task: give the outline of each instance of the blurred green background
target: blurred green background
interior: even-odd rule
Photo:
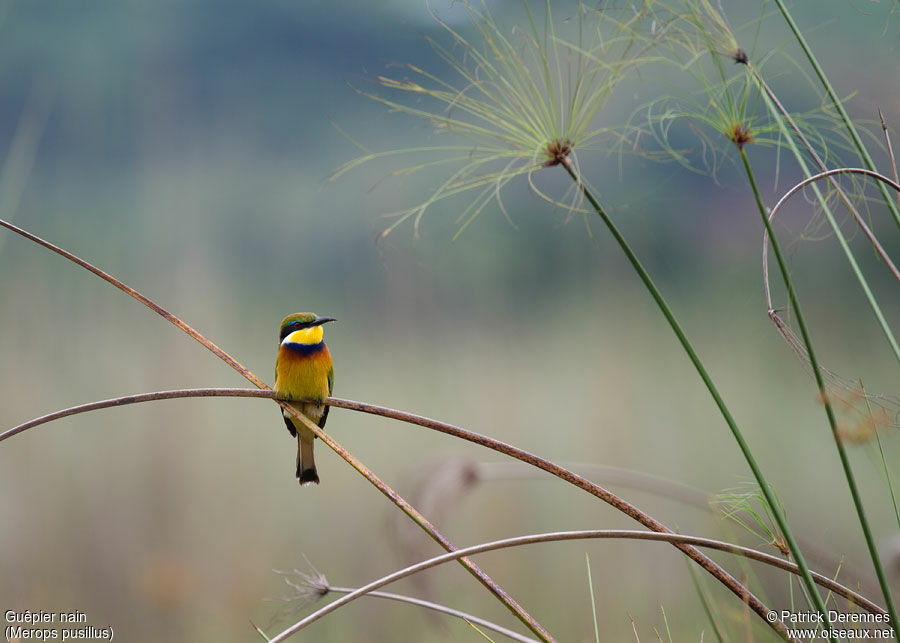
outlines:
[[[604,228],[544,204],[519,180],[504,195],[514,226],[493,205],[456,241],[451,241],[464,200],[444,203],[425,218],[421,240],[404,225],[379,246],[375,238],[388,223],[377,215],[416,204],[430,187],[418,179],[380,181],[397,166],[371,163],[332,184],[327,175],[359,152],[428,144],[430,127],[386,111],[347,85],[370,89],[379,73],[403,77],[402,62],[445,71],[422,35],[445,38],[422,0],[382,2],[38,2],[4,3],[0,25],[0,215],[92,262],[175,312],[271,384],[278,322],[287,313],[307,309],[339,318],[327,335],[335,360],[337,395],[413,411],[485,433],[562,463],[613,464],[718,492],[748,482],[748,471],[725,425],[667,326]],[[293,621],[273,618],[291,591],[272,569],[309,571],[304,555],[336,585],[357,586],[438,550],[365,481],[320,443],[317,447],[321,487],[299,490],[293,476],[295,450],[273,403],[259,400],[218,399],[157,402],[72,417],[20,435],[0,445],[0,609],[84,611],[93,627],[111,626],[123,641],[253,641],[250,619],[274,634]],[[725,163],[716,180],[631,156],[594,154],[585,172],[678,313],[781,497],[796,531],[850,565],[866,568],[867,558],[813,383],[766,318],[760,275],[761,229],[750,194],[734,163]],[[0,230],[0,430],[66,406],[132,393],[182,387],[245,386],[243,379],[165,321],[93,276],[15,235]],[[562,641],[593,640],[584,555],[590,553],[603,640],[629,640],[632,615],[641,637],[652,638],[664,605],[675,640],[698,640],[706,625],[682,557],[664,544],[605,542],[543,545],[479,557],[483,567]],[[636,527],[611,509],[555,479],[522,471],[524,476],[484,482],[438,500],[432,511],[442,531],[460,545],[544,530]],[[832,238],[790,244],[791,260],[825,365],[872,390],[896,394],[896,369]],[[837,87],[856,117],[872,121],[879,106],[894,127],[900,120],[896,75],[898,26],[891,2],[798,6],[796,15]],[[447,462],[503,462],[499,455],[413,427],[335,409],[327,425],[331,434],[409,500],[455,488],[431,475]],[[464,623],[368,598],[314,624],[302,640],[483,640]],[[510,617],[456,565],[390,588],[426,596],[515,627]],[[897,529],[876,449],[868,444],[851,450],[870,514],[886,555]],[[651,493],[612,488],[676,529],[757,543],[698,510]],[[890,320],[900,315],[896,287],[857,238],[856,245]],[[620,92],[600,118],[619,123],[658,89],[638,83]],[[796,175],[790,162],[775,177],[772,152],[753,150],[771,172],[760,180],[770,204]],[[804,110],[817,102],[785,64],[781,96]],[[779,225],[786,241],[799,241],[811,209],[800,199]],[[897,234],[877,205],[870,214],[888,251],[899,249]],[[765,18],[762,41],[794,51],[778,20]],[[764,574],[763,597],[781,605],[789,589],[783,578]],[[519,20],[516,2],[490,4],[499,22]],[[741,605],[707,581],[724,614],[740,613]],[[459,6],[440,0],[430,6],[453,24],[463,16]],[[760,8],[730,3],[734,22],[758,16]],[[884,441],[889,461],[900,455],[893,435]],[[565,189],[564,177],[547,170],[546,184]]]

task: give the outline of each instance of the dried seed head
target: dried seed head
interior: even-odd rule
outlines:
[[[789,558],[791,554],[789,547],[784,537],[779,533],[777,537],[774,538],[771,544],[773,546],[780,552],[783,557]]]
[[[860,389],[843,390],[839,389],[832,389],[827,393],[822,393],[818,396],[821,403],[829,402],[836,412],[838,419],[836,429],[838,438],[846,444],[862,444],[876,439],[879,431],[894,428],[894,420],[885,408],[879,404],[877,400],[870,398],[860,383]]]
[[[731,54],[731,56],[735,63],[743,64],[745,65],[749,64],[749,59],[747,53],[739,47]]]
[[[572,152],[573,144],[570,139],[564,139],[562,140],[556,139],[547,144],[544,152],[547,160],[543,163],[543,167],[548,167],[560,164]]]
[[[739,149],[743,149],[744,145],[754,142],[755,139],[749,127],[741,123],[738,123],[731,126],[729,130],[725,133],[728,137]]]
[[[297,602],[301,604],[313,603],[330,592],[330,587],[327,579],[324,574],[313,568],[313,573],[309,574],[304,573],[295,568],[291,571],[285,571],[273,570],[278,574],[282,576],[285,583],[296,592],[283,600],[287,602]]]

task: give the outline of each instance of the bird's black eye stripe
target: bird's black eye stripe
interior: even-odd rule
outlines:
[[[300,329],[309,327],[309,324],[304,322],[298,321],[293,321],[285,326],[282,330],[280,334],[280,341],[282,341],[291,333],[295,331]]]

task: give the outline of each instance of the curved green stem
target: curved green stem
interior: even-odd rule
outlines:
[[[800,549],[792,535],[786,520],[768,483],[757,463],[748,444],[714,383],[661,293],[619,230],[581,179],[570,158],[566,157],[559,162],[576,184],[582,193],[603,221],[657,304],[707,388],[710,394],[731,431],[753,475],[773,512],[778,527],[788,544],[790,550],[800,569],[802,578],[809,592],[821,605],[821,600]],[[819,610],[825,612],[823,604]]]
[[[814,351],[807,325],[799,304],[798,298],[784,258],[768,217],[751,168],[745,149],[741,148],[740,153],[765,229],[768,234],[801,334],[820,395],[825,407],[826,414],[862,530],[892,623],[898,623],[897,616],[887,578],[883,568],[846,451],[839,434],[836,417],[825,388],[824,380]],[[827,614],[818,592],[810,592],[820,613]],[[773,511],[777,511],[777,507],[773,505]]]

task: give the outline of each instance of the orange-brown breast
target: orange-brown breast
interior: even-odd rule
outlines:
[[[289,344],[280,346],[276,362],[276,378],[274,390],[278,393],[297,399],[310,399],[321,400],[330,395],[328,375],[332,368],[332,360],[327,346],[322,342],[321,349],[311,352],[303,351],[291,348]]]

